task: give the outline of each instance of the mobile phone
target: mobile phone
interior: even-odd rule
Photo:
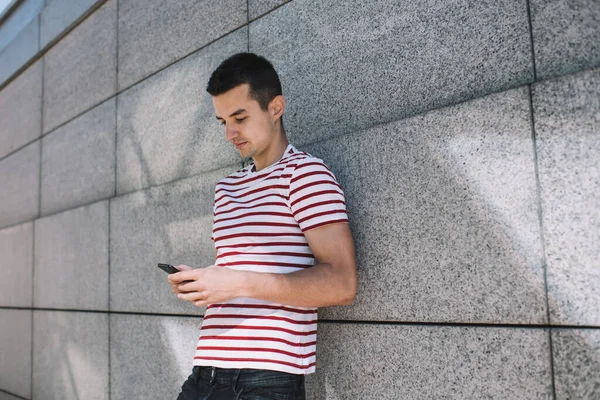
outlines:
[[[170,264],[160,263],[158,263],[158,267],[170,274],[180,272],[179,270]]]
[[[180,272],[180,270],[179,270],[170,264],[162,263],[158,263],[158,267],[170,274]],[[186,280],[181,283],[193,282],[193,280]]]

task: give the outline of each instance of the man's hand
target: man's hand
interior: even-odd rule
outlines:
[[[168,280],[172,287],[172,291],[177,294],[178,298],[192,303],[198,307],[206,306],[208,304],[225,302],[240,296],[243,288],[243,271],[238,271],[223,267],[211,266],[204,268],[193,269],[185,265],[177,265],[175,268],[182,270],[180,272],[168,275]],[[194,282],[182,283],[187,280],[191,280]]]

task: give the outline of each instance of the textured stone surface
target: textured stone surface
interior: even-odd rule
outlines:
[[[202,321],[201,318],[182,318],[167,317],[111,314],[111,399],[174,399],[179,392],[183,383],[192,372],[192,363]]]
[[[422,321],[448,321],[502,323],[546,323],[546,312],[540,229],[539,225],[528,95],[526,88],[519,88],[397,122],[379,126],[362,132],[299,148],[323,159],[333,171],[345,192],[348,212],[356,247],[359,282],[358,292],[353,306],[331,307],[320,310],[320,317],[338,319]]]
[[[214,189],[218,180],[235,171],[236,166],[224,169],[111,199],[110,212],[110,252],[111,256],[110,273],[110,310],[123,311],[201,314],[201,310],[190,303],[180,300],[172,293],[166,273],[157,267],[157,263],[184,264],[194,268],[205,267],[214,263],[214,245],[210,239],[212,231],[214,196]]]
[[[40,141],[38,140],[5,158],[0,161],[0,228],[31,220],[39,215],[39,178],[40,156]]]
[[[33,247],[33,223],[25,223],[25,224],[14,226],[6,229],[0,230],[0,253],[2,256],[0,262],[0,273],[2,277],[0,281],[0,306],[30,307],[33,305],[32,300]]]
[[[116,32],[116,13],[117,9],[115,0],[109,0],[45,54],[44,59],[44,96],[43,131],[47,132],[95,105],[114,94],[116,89],[116,53],[117,49]]]
[[[46,45],[60,34],[86,12],[98,0],[46,0],[46,5],[40,16],[40,48],[44,48]]]
[[[39,18],[34,18],[0,53],[0,82],[4,82],[10,77],[39,51]]]
[[[31,359],[32,351],[31,346],[32,310],[27,310],[0,309],[0,389],[25,398],[31,398]]]
[[[247,6],[244,0],[203,1],[191,0],[182,0],[175,2],[167,2],[160,0],[119,0],[119,65],[118,70],[119,90],[129,86],[165,66],[177,60],[246,23],[247,19]]]
[[[0,158],[1,158],[39,137],[41,133],[42,64],[39,60],[21,74],[0,92],[0,134]]]
[[[121,94],[118,99],[117,194],[170,181],[197,173],[239,163],[239,155],[232,145],[226,141],[223,127],[216,120],[211,96],[205,90],[211,74],[224,59],[235,53],[245,51],[247,47],[247,32],[245,27],[225,37],[193,55],[173,65]]]
[[[105,102],[46,136],[42,140],[41,215],[45,215],[114,196],[115,190],[115,143],[116,137],[115,106],[115,97]]]
[[[526,2],[509,0],[448,3],[440,0],[412,1],[364,1],[326,2],[309,0],[291,2],[250,24],[250,51],[259,53],[271,61],[279,74],[287,102],[283,120],[290,140],[299,145],[363,129],[435,108],[530,82],[533,78]]]
[[[289,1],[287,0],[248,0],[248,14],[250,20],[254,19],[267,12]]]
[[[537,78],[541,79],[566,74],[600,65],[600,3],[596,0],[530,0]]]
[[[7,46],[21,31],[29,23],[40,13],[44,6],[45,0],[26,0],[21,3],[16,10],[11,13],[8,17],[0,26],[0,50]]]
[[[539,329],[478,328],[431,326],[403,326],[321,323],[318,328],[317,359],[317,372],[307,377],[307,398],[316,400],[327,399],[497,399],[552,399],[549,352],[548,331]]]
[[[556,400],[579,399],[595,399],[600,398],[600,329],[585,329],[577,330],[557,329],[552,332],[553,355],[556,393]]]
[[[600,124],[600,69],[540,83],[533,87],[533,98],[539,169],[545,249],[547,261],[547,275],[551,321],[556,324],[600,325],[600,224]]]
[[[0,391],[0,400],[20,400],[23,398],[19,397],[16,397],[12,395],[5,392]]]
[[[109,369],[109,337],[108,314],[100,313],[87,313],[52,311],[36,311],[34,313],[34,347],[33,370],[33,398],[53,400],[108,399]]]
[[[108,201],[103,201],[36,220],[35,225],[35,251],[34,300],[35,307],[108,310],[108,248],[109,244],[108,231]]]

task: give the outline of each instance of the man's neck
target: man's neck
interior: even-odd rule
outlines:
[[[283,139],[276,144],[274,144],[273,148],[269,149],[269,154],[263,159],[253,159],[254,165],[253,170],[257,172],[275,163],[283,157],[285,151],[289,144],[287,139],[284,135]]]

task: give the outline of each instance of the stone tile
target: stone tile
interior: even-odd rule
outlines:
[[[34,315],[34,347],[33,370],[33,398],[52,400],[109,399],[109,327],[108,314],[52,311],[43,311],[35,310]]]
[[[287,101],[284,122],[290,140],[299,145],[338,136],[487,94],[522,85],[533,80],[526,2],[509,0],[448,3],[440,0],[412,1],[368,1],[324,2],[316,0],[291,2],[250,24],[250,51],[263,55],[272,62],[279,74]]]
[[[41,211],[42,216],[114,196],[115,192],[115,144],[116,136],[115,107],[116,99],[113,97],[79,117],[54,131],[42,139]]]
[[[128,315],[110,314],[111,342],[110,350],[111,358],[111,398],[116,400],[137,398],[144,399],[164,399],[175,398],[180,391],[182,384],[192,372],[192,364],[201,325],[202,318],[166,317],[143,315]]]
[[[247,8],[245,0],[204,1],[190,0],[183,0],[176,2],[167,2],[160,0],[119,0],[119,62],[118,71],[119,91],[129,86],[158,70],[241,26],[247,22]]]
[[[537,78],[544,79],[555,76],[567,74],[589,68],[600,66],[600,3],[596,0],[530,0]]]
[[[267,12],[279,6],[288,2],[288,0],[248,0],[248,11],[250,20],[254,19]]]
[[[0,400],[20,400],[23,398],[19,397],[16,397],[8,393],[0,391]]]
[[[169,263],[173,265],[185,264],[194,268],[205,267],[214,263],[214,244],[210,239],[212,231],[214,196],[214,189],[218,180],[239,169],[235,166],[224,169],[117,197],[110,200],[110,252],[111,256],[110,271],[110,310],[121,311],[201,314],[205,308],[200,309],[187,302],[180,300],[172,293],[166,273],[157,267],[157,263]]]
[[[0,158],[1,158],[41,136],[42,72],[42,64],[39,60],[31,66],[16,78],[0,92],[0,128]]]
[[[35,17],[0,53],[0,82],[5,82],[9,78],[27,62],[36,55],[39,49],[39,18]]]
[[[0,281],[0,306],[27,307],[32,307],[33,247],[33,223],[26,223],[1,230],[0,231],[0,253],[2,256],[0,263],[0,273],[3,277]]]
[[[99,103],[114,94],[116,89],[116,68],[117,64],[116,55],[117,48],[116,29],[116,0],[109,0],[45,54],[44,59],[44,96],[43,131],[47,132]]]
[[[227,36],[185,59],[175,64],[119,95],[118,101],[117,188],[118,194],[171,181],[178,178],[231,165],[240,162],[239,153],[225,139],[224,130],[216,119],[211,97],[205,90],[211,74],[226,57],[247,50],[247,32],[244,28]]]
[[[34,303],[35,307],[108,310],[108,248],[109,244],[108,229],[108,201],[103,201],[36,220],[35,225],[35,248]]]
[[[31,377],[32,337],[31,333],[32,327],[32,310],[0,309],[0,389],[16,395],[27,398],[31,398]]]
[[[320,317],[328,319],[439,322],[445,321],[537,324],[546,322],[546,303],[528,92],[526,87],[493,95],[405,120],[383,125],[361,132],[298,148],[322,159],[332,170],[344,190],[351,227],[355,241],[359,279],[358,293],[352,306],[330,307],[320,310]]]
[[[577,399],[593,399],[600,398],[600,329],[582,329],[578,330],[564,329],[554,329],[552,333],[553,356],[556,393],[556,400]]]
[[[4,48],[20,33],[22,29],[34,19],[35,19],[44,7],[45,0],[28,0],[22,2],[15,11],[13,11],[9,17],[0,25],[0,50]]]
[[[465,399],[552,399],[548,335],[547,330],[520,328],[485,328],[434,326],[406,326],[320,323],[317,348],[317,372],[307,377],[307,398],[316,400],[327,399],[432,399],[442,398]]]
[[[97,0],[46,0],[46,5],[40,16],[40,48],[44,48],[47,44],[53,40],[86,12],[89,8],[95,4]]]
[[[533,98],[542,212],[547,268],[548,292],[552,324],[600,325],[600,219],[600,113],[600,69],[595,70],[540,83],[533,86]]]
[[[40,141],[38,140],[5,158],[0,161],[0,228],[13,225],[33,219],[39,215],[39,178],[40,156]]]

